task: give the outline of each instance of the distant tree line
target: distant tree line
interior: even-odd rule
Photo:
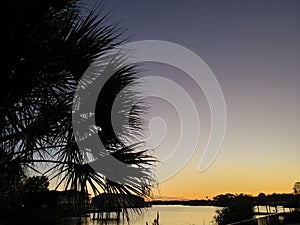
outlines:
[[[278,193],[268,194],[261,193],[256,196],[253,196],[245,194],[225,194],[217,195],[217,196],[213,198],[213,203],[218,206],[222,206],[224,207],[229,205],[237,201],[244,200],[245,200],[249,202],[253,205],[281,205],[287,207],[296,207],[300,205],[300,195],[290,194],[276,194]]]
[[[222,194],[216,196],[211,199],[201,200],[189,200],[183,201],[179,200],[165,201],[152,201],[151,204],[154,205],[178,205],[201,206],[217,206],[223,208],[216,210],[216,214],[212,222],[217,225],[224,225],[236,222],[243,221],[247,221],[247,224],[257,224],[252,220],[254,217],[254,206],[260,205],[273,206],[282,206],[288,208],[300,208],[300,194],[294,186],[294,193],[282,194],[272,193],[274,194],[269,194],[261,193],[256,196],[254,196],[242,193],[240,194],[234,194],[230,193]],[[295,217],[299,216],[299,213],[295,214],[296,215],[291,214],[290,217]],[[284,219],[288,221],[288,217]]]
[[[166,200],[167,201],[160,200],[156,200],[151,202],[152,205],[185,205],[204,206],[208,205],[211,206],[215,206],[226,207],[241,201],[246,202],[253,206],[258,205],[280,205],[292,208],[300,206],[300,195],[290,193],[284,194],[279,194],[275,193],[271,194],[267,194],[261,193],[256,196],[249,195],[244,193],[238,194],[226,193],[228,194],[221,194],[216,196],[212,199],[204,200]]]

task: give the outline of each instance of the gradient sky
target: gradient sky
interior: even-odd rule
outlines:
[[[200,159],[207,141],[210,127],[210,121],[208,105],[202,92],[198,90],[184,73],[169,66],[150,63],[144,65],[146,75],[154,74],[172,78],[188,91],[195,101],[196,107],[200,111],[201,133],[198,147],[190,162],[174,176],[159,185],[159,189],[155,190],[156,198],[173,199],[186,199],[211,197],[221,193],[238,193],[242,192],[251,194],[280,192],[292,192],[293,183],[300,180],[300,47],[300,2],[296,0],[281,1],[277,0],[237,0],[217,1],[213,0],[195,1],[165,0],[166,1],[108,0],[104,2],[107,9],[113,8],[109,21],[121,21],[121,25],[127,28],[126,35],[130,36],[129,41],[154,39],[174,42],[190,49],[200,56],[213,71],[219,82],[224,94],[227,110],[227,128],[223,144],[220,153],[212,165],[206,171],[199,173],[198,168]],[[167,153],[176,141],[176,127],[172,129],[168,127],[167,141],[162,145]],[[169,106],[158,99],[155,103],[158,115],[166,115]],[[176,122],[176,113],[165,118],[172,121],[166,124],[170,126]],[[87,6],[96,5],[96,1],[89,0]],[[164,157],[164,153],[158,153],[158,157]]]

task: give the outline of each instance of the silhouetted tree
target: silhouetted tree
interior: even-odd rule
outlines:
[[[98,173],[85,161],[81,151],[77,148],[72,128],[72,106],[75,90],[84,72],[95,59],[106,54],[110,50],[122,43],[120,36],[122,32],[115,24],[107,25],[106,16],[100,17],[101,10],[96,9],[89,11],[77,0],[13,0],[3,3],[7,16],[7,29],[2,32],[9,37],[5,47],[9,50],[4,58],[4,69],[0,79],[0,176],[1,180],[0,193],[2,199],[9,199],[12,193],[20,191],[24,184],[27,172],[31,170],[40,173],[39,165],[44,164],[47,168],[46,175],[57,181],[57,188],[61,186],[65,188],[87,193],[89,186],[96,194],[102,191],[117,193],[134,193],[144,197],[150,195],[151,172],[144,167],[154,161],[139,144],[126,145],[113,134],[110,117],[112,104],[115,97],[123,87],[136,80],[137,71],[135,65],[117,65],[115,72],[99,96],[100,100],[97,105],[96,114],[97,125],[101,127],[100,137],[108,151],[121,161],[130,165],[145,168],[145,183],[141,184],[133,179],[126,185],[113,182],[108,180],[102,175]],[[144,107],[137,105],[131,114],[131,123],[136,131],[135,135],[142,131]],[[126,101],[138,98],[135,92],[127,92]],[[133,141],[136,137],[128,134],[126,138]],[[123,135],[127,134],[125,126]]]
[[[235,195],[230,193],[225,193],[227,194],[221,194],[214,197],[213,198],[213,199],[216,203],[217,205],[222,206],[227,206],[233,202],[236,196]]]
[[[260,192],[262,193],[259,193],[257,197],[260,198],[264,198],[266,195],[267,194]]]
[[[218,225],[225,225],[227,224],[245,220],[249,219],[253,219],[254,215],[254,214],[251,202],[247,200],[241,200],[241,199],[235,201],[228,206],[222,209],[216,211],[217,215],[215,216],[214,217],[214,222]]]
[[[24,185],[24,191],[27,192],[41,192],[48,191],[49,181],[47,177],[45,176],[34,176],[27,178]]]

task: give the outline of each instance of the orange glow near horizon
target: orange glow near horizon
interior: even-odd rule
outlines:
[[[299,153],[287,157],[283,152],[272,158],[268,163],[266,157],[262,154],[256,160],[256,157],[251,160],[248,156],[242,157],[241,153],[235,157],[229,158],[224,157],[225,152],[221,152],[215,162],[205,171],[201,173],[197,170],[197,160],[193,160],[179,172],[174,176],[167,180],[161,183],[158,187],[154,189],[154,199],[170,200],[179,199],[206,199],[207,197],[210,199],[219,194],[231,193],[235,194],[244,193],[256,196],[260,193],[270,194],[275,193],[292,193],[294,183],[300,179]],[[265,160],[259,160],[260,157]],[[287,160],[283,161],[284,157]]]
[[[253,151],[250,153],[248,149],[241,151],[232,153],[232,151],[222,149],[216,160],[207,170],[202,173],[198,171],[198,163],[200,152],[196,153],[188,164],[180,171],[170,178],[153,188],[153,196],[149,199],[166,200],[212,199],[216,195],[229,193],[236,194],[242,193],[249,194],[254,196],[260,193],[270,194],[275,193],[292,193],[294,183],[300,180],[300,167],[299,163],[300,153],[294,149],[294,154],[288,155],[283,151],[276,150],[275,145],[271,153],[267,151],[258,155],[253,156]],[[49,189],[53,189],[55,186],[52,182]],[[224,145],[227,145],[225,140]]]
[[[235,194],[242,193],[256,195],[262,192],[267,194],[276,193],[292,193],[294,183],[300,180],[300,71],[299,63],[300,57],[299,6],[299,2],[289,1],[275,1],[271,8],[269,2],[259,1],[246,4],[238,1],[229,4],[225,1],[211,1],[190,1],[183,9],[174,3],[174,8],[166,1],[161,1],[159,7],[155,4],[134,3],[134,6],[124,1],[118,1],[116,9],[125,19],[135,37],[131,41],[149,39],[173,42],[188,48],[204,60],[213,72],[223,92],[226,108],[226,132],[220,151],[215,160],[206,171],[200,173],[198,167],[210,137],[210,132],[214,123],[205,91],[201,85],[197,85],[191,77],[178,68],[160,63],[148,62],[141,65],[143,76],[161,76],[177,83],[190,96],[199,115],[200,126],[199,142],[191,159],[182,169],[153,190],[154,199],[201,199],[212,198],[216,195],[230,193]],[[155,116],[161,118],[166,124],[166,135],[162,142],[153,147],[156,157],[162,162],[171,154],[180,140],[181,131],[188,135],[185,143],[193,143],[190,135],[193,129],[180,130],[182,123],[193,124],[196,119],[191,117],[183,121],[172,102],[168,104],[168,99],[161,99],[150,106],[156,112]],[[185,154],[192,149],[181,145],[180,153]],[[163,83],[157,82],[156,87],[164,90],[169,90]],[[148,12],[145,17],[133,12],[133,8],[137,12]],[[180,93],[172,92],[173,96],[180,98]],[[194,108],[186,109],[189,116]]]

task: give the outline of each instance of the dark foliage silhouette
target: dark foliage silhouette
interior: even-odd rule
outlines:
[[[214,215],[214,220],[217,225],[225,225],[231,223],[237,222],[249,219],[253,219],[254,215],[254,213],[252,207],[252,203],[244,199],[245,200],[237,200],[232,203],[228,206],[222,209],[216,211],[217,215],[215,217]]]
[[[12,0],[5,3],[5,10],[8,11],[7,30],[3,32],[8,35],[7,47],[9,51],[4,60],[5,70],[1,76],[0,91],[0,182],[1,207],[5,208],[6,204],[20,201],[18,195],[23,191],[26,178],[29,174],[35,173],[47,176],[51,182],[56,182],[56,188],[62,187],[66,190],[74,190],[79,192],[88,193],[88,188],[96,194],[104,192],[125,194],[132,193],[142,196],[150,196],[152,176],[149,170],[145,169],[147,182],[143,185],[133,182],[127,185],[116,183],[108,180],[101,174],[96,172],[84,159],[76,144],[72,128],[72,106],[74,93],[83,73],[94,60],[103,55],[123,42],[121,38],[122,31],[118,28],[117,24],[107,25],[106,15],[102,16],[101,6],[89,12],[78,0],[49,0],[45,1],[31,0]],[[137,105],[133,111],[131,121],[135,134],[126,136],[126,140],[132,140],[129,146],[117,138],[113,131],[110,120],[110,111],[114,98],[124,86],[136,80],[137,69],[135,65],[125,65],[118,66],[112,77],[101,92],[96,110],[97,125],[101,127],[101,132],[99,136],[111,154],[125,163],[145,168],[156,160],[149,156],[141,143],[134,142],[143,129],[143,115],[145,109],[142,105]],[[138,98],[136,92],[132,91],[127,93],[128,100]],[[128,128],[124,126],[123,135],[125,137]]]
[[[27,178],[24,185],[24,191],[27,192],[41,192],[48,191],[49,182],[47,177],[45,176],[34,176]]]

